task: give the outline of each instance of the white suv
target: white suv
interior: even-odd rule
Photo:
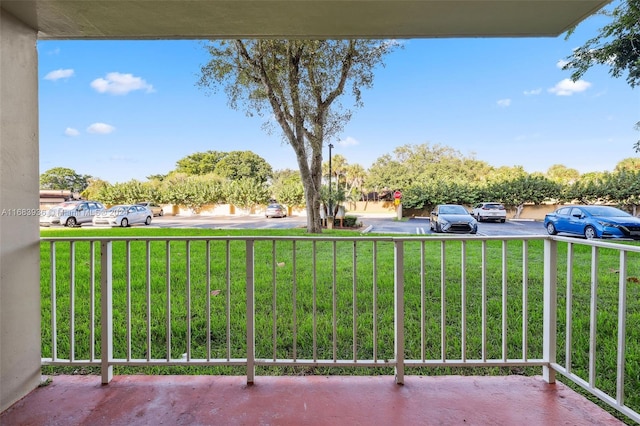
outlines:
[[[60,225],[70,227],[81,225],[83,223],[91,223],[94,216],[105,208],[101,203],[93,201],[68,201],[53,207],[40,216],[40,226],[51,226]]]
[[[506,210],[504,206],[500,203],[494,202],[484,202],[476,205],[472,210],[471,215],[475,217],[478,222],[481,222],[487,220],[492,220],[499,221],[503,223],[506,221]]]

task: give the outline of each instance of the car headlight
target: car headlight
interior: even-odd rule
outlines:
[[[602,221],[598,221],[598,222],[601,226],[606,227],[619,228],[620,226],[621,225],[615,224],[613,224],[608,222]]]
[[[439,219],[439,222],[444,225],[448,225],[449,223],[449,221],[445,219]]]

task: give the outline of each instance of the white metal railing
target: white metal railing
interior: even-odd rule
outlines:
[[[637,339],[639,302],[635,298],[629,311],[628,278],[640,276],[640,246],[558,237],[504,237],[432,236],[428,237],[366,237],[350,238],[300,237],[150,237],[42,238],[43,296],[43,320],[50,325],[43,339],[43,366],[100,366],[103,384],[111,381],[114,366],[170,366],[243,367],[249,382],[254,382],[256,367],[341,368],[367,367],[394,368],[397,382],[403,384],[406,368],[452,367],[542,367],[545,380],[554,382],[556,371],[635,421],[640,421],[637,407],[626,406],[627,388],[640,389],[626,369],[637,367],[639,354],[628,347],[629,338]],[[604,312],[615,312],[617,335],[615,341],[615,368],[608,364],[596,343],[603,338],[597,331]],[[615,307],[608,303],[612,273],[617,284]],[[581,365],[583,341],[589,342],[587,365]],[[566,261],[559,261],[559,250],[566,251]],[[616,379],[603,381],[614,370]],[[599,282],[608,293],[599,294]]]

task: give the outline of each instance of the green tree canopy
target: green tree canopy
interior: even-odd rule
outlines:
[[[99,182],[95,182],[96,188],[91,186],[90,191],[95,192],[95,199],[110,205],[121,204],[131,204],[149,200],[154,202],[157,195],[155,189],[149,182],[141,182],[134,179],[132,180],[112,185]]]
[[[409,144],[400,146],[394,149],[393,155],[386,154],[378,158],[370,168],[368,177],[365,186],[371,190],[386,188],[391,189],[405,189],[414,185],[437,181],[448,181],[462,183],[467,182],[484,181],[493,168],[486,163],[478,160],[471,156],[465,156],[458,151],[450,147],[425,143],[418,145]]]
[[[243,178],[249,178],[264,183],[272,176],[273,172],[271,166],[260,156],[250,151],[231,151],[222,157],[215,166],[214,171],[217,175],[230,180],[235,180]]]
[[[61,167],[55,167],[46,171],[40,175],[40,189],[46,189],[69,190],[73,192],[81,192],[86,189],[89,184],[90,175],[80,175],[73,169]]]
[[[290,207],[295,207],[304,206],[304,190],[299,172],[289,169],[286,169],[275,172],[271,182],[271,195],[279,202]]]
[[[202,175],[214,172],[217,163],[227,154],[223,152],[209,150],[205,152],[198,152],[187,156],[177,161],[176,166],[176,172],[191,175]]]
[[[566,167],[566,166],[559,164],[555,164],[550,166],[546,173],[546,177],[553,181],[557,183],[566,184],[572,184],[576,182],[580,176],[579,171],[575,169]]]
[[[199,212],[202,206],[209,204],[216,204],[224,201],[224,189],[218,177],[212,174],[198,176],[194,176],[178,173],[171,175],[163,181],[163,185],[161,189],[161,201],[177,205],[183,205],[189,208],[194,212]]]
[[[627,171],[640,171],[640,157],[631,157],[622,160],[616,164],[614,171],[616,172]]]
[[[213,93],[221,87],[226,93],[231,107],[244,110],[250,116],[254,114],[268,117],[267,126],[273,121],[278,123],[285,141],[290,144],[296,155],[306,198],[308,232],[321,233],[319,212],[322,177],[322,161],[324,144],[339,133],[351,117],[351,111],[343,106],[338,99],[349,85],[354,106],[362,106],[361,89],[372,87],[375,68],[383,64],[383,57],[396,47],[395,43],[385,41],[352,39],[348,40],[234,40],[209,42],[206,47],[211,58],[201,69],[201,77],[197,85]]]
[[[80,193],[82,197],[87,200],[91,200],[104,201],[99,197],[107,188],[111,186],[109,182],[96,178],[89,178],[87,187]]]
[[[152,174],[145,177],[150,181],[155,181],[162,182],[167,176],[167,174]]]
[[[573,71],[572,78],[575,81],[581,78],[592,66],[597,64],[604,65],[610,68],[610,74],[616,78],[626,74],[626,81],[632,88],[640,83],[640,0],[620,0],[613,9],[604,9],[598,14],[610,17],[610,22],[599,30],[598,35],[590,39],[582,46],[574,50],[563,69]],[[575,28],[567,33],[567,39],[573,34]]]
[[[608,174],[604,184],[606,190],[608,201],[630,209],[635,216],[640,205],[640,168],[634,170],[630,169],[624,169],[612,174]]]
[[[525,203],[530,203],[539,204],[546,200],[559,199],[561,192],[561,186],[558,184],[539,174],[524,175],[516,176],[511,179],[492,183],[488,189],[489,193],[493,194],[495,198],[505,205],[516,209],[516,217],[519,217]]]
[[[226,197],[229,203],[239,206],[246,209],[250,209],[259,204],[265,204],[269,198],[269,190],[264,183],[254,179],[246,178],[241,178],[240,180],[227,181],[225,188]]]

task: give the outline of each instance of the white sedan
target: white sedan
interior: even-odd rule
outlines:
[[[116,205],[95,215],[93,219],[93,226],[116,226],[127,227],[133,224],[141,223],[140,224],[150,225],[152,220],[153,214],[149,208],[139,205]]]
[[[484,202],[475,206],[471,212],[471,215],[479,222],[490,220],[501,221],[499,222],[505,223],[507,214],[505,207],[501,203],[495,202]]]

